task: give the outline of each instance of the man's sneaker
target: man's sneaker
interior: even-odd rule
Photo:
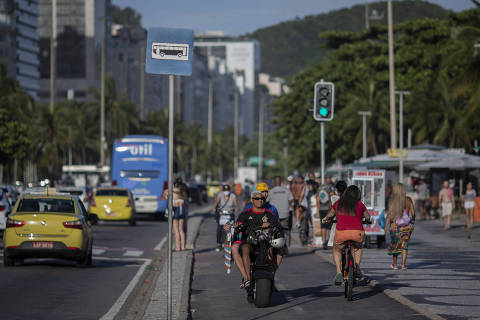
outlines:
[[[217,244],[216,249],[217,253],[218,252],[220,251],[222,246],[219,244]]]
[[[340,286],[341,285],[343,281],[343,277],[342,273],[337,273],[334,278],[334,283],[336,286]]]

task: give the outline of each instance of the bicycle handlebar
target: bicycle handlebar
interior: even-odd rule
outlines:
[[[362,217],[362,224],[367,224],[369,225],[373,223],[373,221],[372,220],[368,220],[364,217]],[[334,218],[330,219],[328,220],[333,223],[337,223],[337,220],[335,216]]]

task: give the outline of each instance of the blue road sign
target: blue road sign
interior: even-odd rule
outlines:
[[[194,34],[193,30],[172,28],[152,27],[148,29],[147,37],[146,56],[146,72],[152,74],[158,74],[179,75],[190,76],[192,73],[193,49]]]

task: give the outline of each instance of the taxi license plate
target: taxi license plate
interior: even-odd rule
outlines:
[[[106,215],[109,216],[116,216],[116,213],[114,212],[106,212]]]
[[[33,248],[44,249],[52,249],[53,247],[53,242],[33,242]]]

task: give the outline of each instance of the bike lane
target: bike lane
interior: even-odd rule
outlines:
[[[341,319],[347,318],[366,319],[381,319],[397,317],[403,319],[425,319],[421,315],[368,286],[354,287],[354,300],[350,302],[345,299],[343,287],[332,286],[332,281],[335,271],[333,266],[317,255],[313,251],[292,243],[289,256],[285,258],[276,275],[276,286],[280,290],[272,295],[271,306],[261,309],[256,308],[253,304],[248,304],[245,290],[239,288],[241,276],[233,264],[231,274],[227,275],[223,260],[223,251],[215,252],[215,236],[216,224],[212,218],[206,218],[202,226],[196,243],[193,280],[191,290],[191,314],[193,319],[296,319],[300,317],[304,319],[316,319],[320,316]]]
[[[393,262],[386,249],[372,249],[364,250],[362,266],[364,273],[371,279],[376,281],[390,294],[395,298],[399,297],[409,299],[403,302],[418,308],[423,314],[431,314],[430,318],[441,319],[479,319],[480,307],[480,228],[476,227],[470,234],[465,231],[463,220],[453,219],[451,230],[444,232],[442,220],[417,221],[409,243],[409,248],[407,262],[407,270],[392,270],[389,265]]]

